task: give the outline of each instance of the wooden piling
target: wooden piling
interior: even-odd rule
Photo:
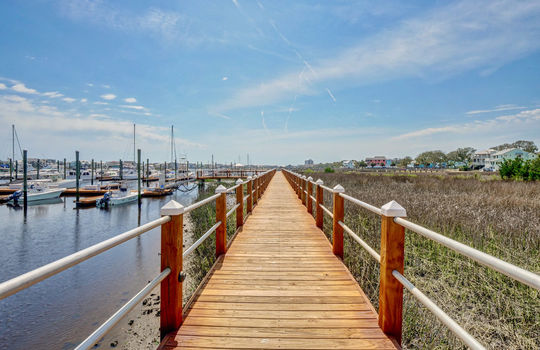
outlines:
[[[80,168],[79,155],[79,151],[77,151],[75,152],[76,158],[76,203],[79,202],[80,196],[79,190],[80,186]]]

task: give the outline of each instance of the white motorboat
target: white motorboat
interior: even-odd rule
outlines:
[[[96,205],[101,208],[107,208],[112,206],[116,206],[133,202],[137,201],[138,197],[138,192],[134,191],[130,192],[116,191],[109,191],[101,198],[96,201]]]
[[[49,188],[38,183],[36,184],[32,184],[28,186],[27,199],[28,203],[36,201],[51,199],[59,198],[62,193],[67,189],[65,188]],[[19,190],[11,195],[10,202],[24,201],[23,191]]]

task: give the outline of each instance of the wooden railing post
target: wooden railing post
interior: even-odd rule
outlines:
[[[216,230],[216,257],[226,252],[227,240],[227,227],[226,216],[227,212],[226,205],[226,193],[227,189],[223,185],[219,185],[214,192],[221,194],[216,200],[216,223],[221,221],[221,223]]]
[[[261,187],[262,179],[261,175],[258,175],[257,178],[257,186],[256,190],[257,196],[257,202],[259,201],[261,194]]]
[[[246,201],[247,203],[247,213],[251,213],[252,211],[253,205],[253,195],[252,191],[253,185],[253,181],[251,176],[248,176],[247,179],[247,195],[249,196]]]
[[[333,241],[332,239],[333,247],[333,253],[337,256],[343,259],[343,227],[339,223],[339,221],[343,221],[344,217],[344,199],[339,194],[345,191],[343,187],[338,184],[333,189]]]
[[[307,198],[307,209],[308,213],[312,214],[313,212],[313,202],[312,198],[313,190],[313,185],[312,183],[313,179],[311,176],[307,178],[307,193],[308,191]]]
[[[300,180],[301,180],[300,176],[296,176],[295,174],[296,191],[297,194],[299,199],[301,199],[302,198],[301,193],[301,184]]]
[[[183,219],[184,207],[176,201],[172,200],[161,208],[160,212],[161,216],[170,216],[171,220],[161,226],[161,271],[168,267],[172,270],[169,275],[161,282],[160,289],[161,293],[160,312],[160,336],[162,340],[169,332],[174,331],[182,324],[182,281],[181,274],[183,267]]]
[[[236,189],[236,203],[239,205],[236,210],[236,225],[237,229],[242,226],[243,226],[243,211],[244,207],[243,202],[244,204],[243,193],[243,185],[244,181],[241,179],[237,179],[236,183],[238,186]]]
[[[253,206],[254,208],[257,203],[257,195],[258,179],[258,175],[254,175],[253,180],[253,195],[252,193],[253,201]]]
[[[323,205],[323,187],[322,189],[323,182],[320,178],[316,182],[316,226],[320,228],[321,230],[323,227],[323,221],[324,217],[323,216],[324,214],[321,205]]]
[[[395,338],[398,343],[401,344],[402,330],[403,288],[401,283],[391,274],[394,269],[403,274],[404,270],[404,248],[405,228],[395,223],[394,217],[406,217],[406,210],[394,200],[381,207],[382,212],[381,233],[381,249],[379,299],[379,325],[384,333]]]
[[[306,205],[306,177],[304,174],[301,178],[301,193],[302,197],[301,197],[303,206],[304,205]]]

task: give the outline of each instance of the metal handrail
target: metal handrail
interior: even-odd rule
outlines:
[[[205,199],[193,204],[188,206],[184,208],[184,213],[185,213],[189,212],[218,198],[221,194],[222,193],[217,193]]]
[[[243,185],[243,183],[238,183],[240,184],[237,184],[231,187],[226,190],[226,193],[230,193],[231,192],[241,185]]]
[[[240,205],[240,203],[237,203],[236,205],[229,210],[229,212],[227,212],[226,217],[230,217],[228,216],[232,215],[233,211],[234,213],[235,211]]]
[[[331,211],[321,204],[318,205],[323,209],[324,213],[325,212],[331,217],[333,218],[333,213]]]
[[[312,195],[310,195],[310,196],[313,202],[314,200],[316,203],[316,198]]]
[[[183,252],[183,258],[185,258],[201,244],[205,241],[207,237],[211,234],[220,226],[222,222],[220,221],[214,225],[205,233],[195,242],[187,249]]]
[[[394,218],[394,222],[410,230],[439,243],[481,264],[489,267],[505,275],[523,283],[540,291],[540,277],[534,273],[526,270],[482,252],[459,242],[406,220],[402,218]]]
[[[90,258],[110,249],[116,246],[140,235],[171,220],[171,216],[165,216],[148,223],[96,244],[60,259],[11,279],[0,284],[0,300],[18,292],[59,273]]]
[[[245,201],[252,195],[249,194],[245,196],[243,200],[244,201]]]
[[[382,215],[382,213],[381,209],[352,197],[343,193],[339,193],[339,195],[343,198],[368,210],[376,214],[381,215]]]
[[[85,350],[93,348],[96,343],[104,336],[128,313],[138,304],[160,283],[170,274],[171,270],[168,266],[163,271],[117,311],[97,329],[81,343],[74,350]]]
[[[419,290],[400,273],[396,270],[392,270],[392,275],[419,301],[429,310],[460,339],[468,346],[472,349],[477,349],[481,350],[486,349],[479,342],[460,326],[424,294]]]
[[[333,193],[333,189],[329,187],[322,185],[318,185],[325,190],[330,192]]]
[[[380,263],[381,259],[379,254],[373,249],[363,240],[346,225],[341,221],[338,221],[339,225],[356,241],[376,260]]]

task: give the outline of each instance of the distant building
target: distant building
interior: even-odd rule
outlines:
[[[498,151],[491,149],[486,149],[488,150],[478,151],[473,155],[473,168],[480,169],[485,167],[486,163],[486,159],[488,159],[492,157],[490,156]]]
[[[308,166],[312,166],[314,163],[315,162],[311,159],[307,159],[306,161],[305,159],[305,164],[303,165]]]
[[[498,171],[501,163],[505,160],[508,159],[514,160],[512,159],[520,158],[524,160],[524,161],[536,159],[537,155],[533,153],[527,152],[519,148],[510,148],[503,150],[499,151],[492,154],[490,158],[485,159],[485,167],[490,168],[496,171]]]
[[[342,163],[342,167],[345,168],[350,169],[354,169],[355,167],[355,161],[353,160],[343,160]]]
[[[366,158],[365,161],[368,167],[369,166],[378,166],[385,167],[387,164],[387,160],[385,156],[374,156],[376,157]]]

